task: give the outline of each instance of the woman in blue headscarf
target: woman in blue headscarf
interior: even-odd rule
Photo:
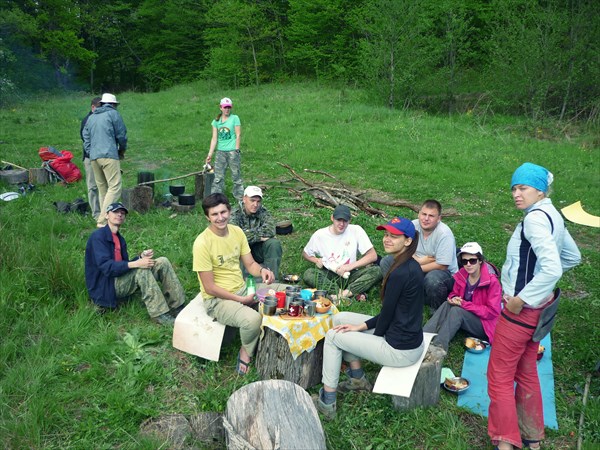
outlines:
[[[543,406],[537,370],[537,354],[540,336],[536,329],[545,310],[556,307],[557,294],[553,291],[563,272],[579,264],[581,257],[577,246],[564,225],[564,221],[548,197],[549,187],[554,177],[547,169],[531,163],[525,163],[514,172],[511,183],[512,194],[516,208],[523,211],[525,215],[522,221],[516,228],[508,244],[506,260],[502,268],[501,282],[503,290],[504,308],[496,328],[488,368],[488,392],[490,399],[488,422],[488,433],[494,445],[501,450],[526,447],[539,448],[539,441],[544,438]]]

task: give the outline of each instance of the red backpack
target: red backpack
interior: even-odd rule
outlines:
[[[41,147],[38,152],[39,156],[44,161],[41,165],[60,181],[70,183],[78,181],[82,178],[81,170],[72,162],[73,154],[70,152],[65,150],[59,151],[52,147]]]

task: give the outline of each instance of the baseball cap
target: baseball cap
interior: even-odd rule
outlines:
[[[378,230],[385,230],[395,235],[404,235],[414,240],[415,234],[415,229],[414,225],[411,220],[401,217],[395,217],[388,222],[388,223],[384,225],[380,225],[375,228]]]
[[[230,98],[225,97],[220,100],[220,106],[222,107],[231,106],[229,107],[233,106],[232,101]]]
[[[261,188],[257,186],[249,186],[245,188],[243,196],[251,197],[258,196],[262,198],[263,194]]]
[[[115,95],[108,93],[104,93],[102,96],[100,103],[104,103],[119,104],[119,103],[117,100]]]
[[[483,256],[483,252],[481,246],[476,242],[467,242],[467,243],[463,245],[460,249],[459,254],[459,256],[463,254],[464,253]]]
[[[119,210],[124,210],[126,214],[127,212],[128,214],[128,210],[121,202],[117,202],[109,205],[106,210],[107,214],[109,212],[113,212]]]
[[[348,221],[352,220],[351,219],[351,212],[348,206],[344,205],[340,205],[336,206],[333,212],[333,218],[336,219],[342,219]]]

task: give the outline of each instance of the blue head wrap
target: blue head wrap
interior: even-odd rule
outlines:
[[[543,167],[532,163],[526,162],[516,169],[512,176],[511,183],[511,189],[514,185],[521,184],[533,187],[538,190],[546,193],[550,184],[553,182],[553,174]]]

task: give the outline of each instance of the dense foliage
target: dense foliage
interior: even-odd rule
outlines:
[[[5,0],[0,8],[0,104],[12,95],[37,89],[76,88],[92,91],[157,90],[203,77],[219,81],[223,86],[236,87],[284,80],[291,77],[322,79],[369,87],[376,102],[394,108],[416,106],[438,111],[465,111],[475,108],[527,115],[536,120],[550,116],[598,121],[600,110],[600,21],[595,0],[225,0],[213,3],[206,0],[88,0],[35,2],[31,0]]]

